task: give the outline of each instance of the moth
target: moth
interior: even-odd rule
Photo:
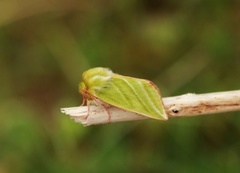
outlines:
[[[99,100],[110,105],[132,112],[151,118],[159,120],[167,120],[168,118],[165,112],[164,107],[160,93],[158,87],[152,82],[148,80],[125,76],[113,73],[110,69],[101,67],[97,67],[88,70],[83,73],[82,77],[82,81],[79,85],[79,91],[83,97],[83,101],[82,106],[87,101],[88,109],[88,113],[89,115],[89,105],[91,101],[95,101]],[[107,111],[109,116],[109,122],[111,117],[106,107],[103,105]],[[87,115],[86,118],[89,116]]]

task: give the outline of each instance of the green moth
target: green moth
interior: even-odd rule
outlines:
[[[97,101],[98,99],[106,103],[119,108],[146,116],[150,118],[161,120],[167,120],[167,116],[165,112],[159,89],[157,87],[153,82],[143,79],[135,78],[121,75],[113,73],[109,68],[96,67],[88,70],[83,73],[82,77],[82,81],[79,85],[79,91],[83,97],[83,105],[86,101],[89,109],[89,101]],[[110,115],[108,111],[109,117],[110,121]]]

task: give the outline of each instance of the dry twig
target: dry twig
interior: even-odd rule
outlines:
[[[220,113],[225,112],[236,111],[240,111],[240,90],[235,91],[221,92],[202,94],[186,94],[178,96],[172,97],[163,98],[164,107],[167,114],[169,118],[176,117],[182,117],[199,115]],[[66,108],[61,108],[61,112],[69,115],[73,119],[77,122],[82,124],[85,126],[100,124],[113,123],[117,122],[139,120],[148,119],[147,117],[134,113],[109,105],[107,105],[107,108],[110,113],[111,117],[111,122],[108,121],[108,115],[105,109],[101,106],[90,106],[90,110],[89,115],[87,119],[85,118],[87,114],[88,110],[87,106]]]

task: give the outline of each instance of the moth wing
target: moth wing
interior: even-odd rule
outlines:
[[[95,92],[96,96],[101,100],[109,104],[123,109],[143,115],[152,118],[160,120],[164,120],[168,119],[164,109],[163,103],[160,95],[160,91],[158,90],[157,86],[150,81],[142,79],[135,78],[114,74],[111,79],[110,85],[107,87],[102,89]]]

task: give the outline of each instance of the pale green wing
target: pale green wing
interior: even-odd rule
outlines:
[[[165,112],[159,90],[152,82],[147,80],[135,78],[114,74],[111,79],[110,85],[107,87],[102,89],[95,92],[96,97],[105,102],[109,104],[123,109],[143,115],[151,118],[158,119],[167,119],[167,116]]]

